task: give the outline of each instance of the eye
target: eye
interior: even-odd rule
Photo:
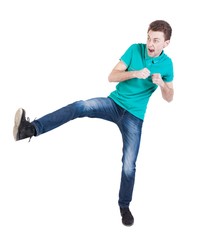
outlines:
[[[154,39],[154,43],[159,43],[160,42],[159,39]]]

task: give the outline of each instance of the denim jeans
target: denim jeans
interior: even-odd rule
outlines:
[[[95,98],[84,101],[78,101],[68,105],[44,116],[32,122],[36,129],[36,136],[45,133],[54,129],[74,119],[83,117],[98,118],[113,122],[117,125],[120,130],[122,136],[123,144],[122,169],[120,187],[119,195],[119,199],[118,203],[120,207],[128,207],[132,199],[132,195],[134,186],[136,167],[136,161],[139,149],[143,120],[136,117],[115,103],[112,99],[107,97],[108,98]]]

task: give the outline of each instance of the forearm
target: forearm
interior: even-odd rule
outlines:
[[[109,82],[122,82],[136,77],[136,71],[125,71],[113,70],[110,74],[108,78]]]
[[[167,102],[171,102],[173,99],[174,93],[174,89],[170,87],[165,83],[164,82],[163,86],[160,86],[163,99],[167,101]]]

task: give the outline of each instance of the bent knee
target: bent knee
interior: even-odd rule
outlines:
[[[125,166],[127,165],[123,166],[123,172],[127,178],[130,178],[134,176],[136,171],[136,167],[134,166]]]

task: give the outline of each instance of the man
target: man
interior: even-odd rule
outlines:
[[[173,87],[173,67],[172,60],[165,54],[163,49],[169,45],[172,32],[171,26],[165,20],[156,20],[149,25],[147,33],[147,44],[134,44],[130,46],[120,59],[118,63],[113,69],[108,78],[109,82],[118,82],[116,89],[107,98],[94,98],[84,101],[78,101],[61,108],[38,119],[31,122],[27,121],[25,110],[21,108],[16,111],[15,118],[15,124],[13,130],[14,137],[16,141],[37,136],[52,130],[74,119],[83,117],[98,118],[113,122],[117,125],[120,130],[122,136],[123,144],[122,169],[118,203],[120,208],[120,212],[122,217],[122,223],[127,226],[131,226],[134,222],[133,216],[129,208],[131,202],[135,178],[136,164],[140,143],[141,135],[141,131],[148,102],[150,97],[155,90],[159,87],[161,91],[163,99],[168,102],[172,101],[174,92]]]

